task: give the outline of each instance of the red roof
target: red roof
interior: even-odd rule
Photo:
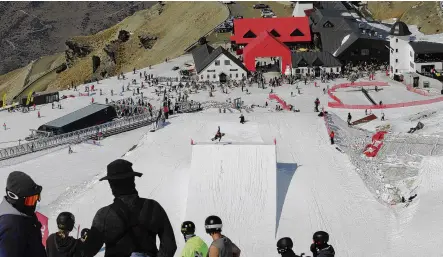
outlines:
[[[308,17],[283,17],[279,18],[254,18],[234,19],[234,34],[231,38],[231,41],[234,41],[238,44],[247,44],[251,42],[255,39],[254,34],[257,38],[263,31],[268,31],[280,41],[286,43],[307,42],[311,42],[311,34]],[[248,34],[246,38],[244,36]]]

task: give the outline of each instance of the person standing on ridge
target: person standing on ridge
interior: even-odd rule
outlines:
[[[335,135],[334,131],[331,131],[329,136],[330,136],[331,145],[335,144],[334,143],[334,139]]]
[[[181,256],[182,257],[206,257],[208,253],[208,248],[205,242],[199,237],[195,235],[195,224],[191,221],[186,221],[182,223],[181,228],[181,232],[183,235],[186,243],[182,251]]]
[[[279,254],[281,254],[282,257],[301,257],[297,255],[296,255],[292,249],[293,247],[293,242],[290,237],[286,237],[279,239],[277,243],[277,250]]]
[[[329,238],[329,234],[326,232],[322,231],[318,231],[314,233],[313,237],[313,241],[315,241],[311,245],[310,249],[313,254],[313,257],[333,257],[335,256],[335,252],[333,246],[328,244]]]
[[[241,114],[240,118],[239,116],[240,120],[240,123],[243,124],[245,123],[245,118],[243,114]]]
[[[347,118],[347,121],[349,127],[351,124],[352,117],[349,111]]]
[[[78,241],[68,234],[74,229],[75,219],[73,214],[69,212],[63,212],[58,215],[56,221],[59,232],[51,234],[46,241],[46,251],[48,257],[70,257],[74,254]]]
[[[205,221],[205,228],[207,233],[212,237],[213,241],[209,248],[208,257],[240,257],[241,250],[227,237],[221,234],[222,228],[222,220],[217,216],[212,215],[208,217]]]
[[[0,205],[0,257],[47,257],[46,252],[42,242],[41,224],[38,220],[35,212],[37,204],[40,198],[42,187],[34,182],[31,177],[24,173],[19,171],[12,171],[9,175],[6,182],[6,195]]]
[[[174,233],[168,217],[165,211],[159,203],[152,199],[140,198],[135,187],[135,177],[141,177],[143,174],[136,172],[132,169],[132,163],[122,159],[118,159],[107,165],[107,175],[99,180],[108,180],[112,193],[115,197],[113,203],[98,210],[93,220],[91,228],[88,232],[86,242],[79,244],[75,257],[91,257],[96,255],[100,250],[104,243],[106,244],[105,257],[128,257],[132,256],[143,257],[173,257],[177,249]],[[157,251],[156,241],[157,235],[160,240],[160,249]]]

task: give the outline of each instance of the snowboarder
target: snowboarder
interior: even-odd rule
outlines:
[[[315,105],[315,112],[319,112],[318,106],[319,108],[320,101],[317,97],[314,103]]]
[[[68,154],[74,153],[73,152],[73,151],[71,147],[72,146],[68,146]]]
[[[6,123],[3,124],[4,130],[8,130],[7,129]]]
[[[311,245],[310,249],[313,254],[313,257],[333,257],[335,256],[335,252],[333,246],[328,244],[329,238],[329,234],[326,232],[322,231],[318,231],[314,233],[313,238],[314,243],[312,244]]]
[[[323,93],[326,94],[326,90],[327,89],[323,88]]]
[[[119,159],[110,163],[107,167],[107,175],[99,180],[108,180],[112,193],[115,197],[113,203],[98,210],[93,220],[91,228],[88,232],[86,240],[81,245],[76,252],[75,256],[91,257],[96,255],[100,250],[104,243],[106,243],[105,256],[131,256],[131,254],[138,256],[158,256],[173,257],[177,249],[176,243],[173,230],[167,214],[163,208],[157,201],[139,197],[138,193],[135,187],[135,177],[140,177],[144,174],[136,172],[132,169],[132,163],[125,160]],[[160,240],[160,249],[157,251],[156,241],[157,235]]]
[[[349,111],[347,118],[347,121],[349,127],[351,124],[352,117]]]
[[[40,112],[39,110],[38,112],[38,118],[40,118],[41,117]]]
[[[240,120],[240,123],[243,124],[245,123],[245,118],[243,114],[241,114],[240,118],[239,116]]]
[[[330,133],[330,137],[331,145],[335,144],[334,143],[334,139],[335,135],[334,131],[331,131]]]
[[[385,119],[385,115],[382,111],[381,121],[384,121]]]
[[[181,228],[181,233],[183,234],[185,242],[186,242],[181,254],[181,257],[193,257],[197,256],[206,257],[208,252],[208,247],[204,241],[199,237],[195,235],[195,224],[191,221],[186,221],[182,223]]]
[[[223,135],[220,131],[220,126],[218,126],[218,129],[216,134],[214,138],[210,139],[213,141],[219,139],[219,143],[221,139],[224,134],[223,132]]]
[[[63,212],[58,215],[56,220],[59,231],[50,235],[49,236],[46,241],[46,251],[48,257],[58,257],[73,256],[71,255],[68,254],[74,252],[77,245],[78,241],[68,234],[74,229],[75,219],[73,214],[69,212]]]
[[[293,247],[293,242],[290,237],[286,237],[279,239],[277,243],[277,250],[279,254],[281,254],[282,257],[298,257],[300,256],[296,255],[292,249]]]
[[[22,256],[47,257],[42,241],[41,224],[38,220],[35,213],[36,207],[40,197],[42,187],[36,184],[31,177],[24,173],[19,171],[12,171],[9,175],[6,182],[6,195],[0,204],[0,233],[1,237],[0,244],[0,256],[17,257]]]
[[[209,257],[218,256],[223,257],[227,256],[240,257],[241,250],[227,237],[221,234],[223,224],[221,219],[217,216],[208,216],[205,221],[205,225],[206,233],[212,237],[213,241],[209,248],[208,255]]]

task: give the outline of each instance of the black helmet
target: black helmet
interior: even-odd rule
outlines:
[[[59,214],[56,221],[59,229],[65,231],[72,231],[74,227],[75,222],[75,218],[73,214],[69,212],[63,212]]]
[[[284,237],[280,239],[279,239],[277,243],[277,250],[279,254],[285,253],[288,250],[293,248],[293,241],[288,237]]]
[[[313,234],[313,241],[317,244],[324,244],[328,243],[329,239],[329,234],[326,232],[322,231],[318,231]]]
[[[191,221],[186,221],[182,223],[181,227],[181,231],[183,235],[191,235],[195,233],[195,224]]]
[[[222,220],[217,216],[213,215],[206,218],[205,223],[205,225],[206,233],[210,234],[216,232],[221,232],[222,230]]]

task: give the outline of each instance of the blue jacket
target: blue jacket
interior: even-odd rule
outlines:
[[[28,216],[20,212],[4,199],[0,204],[0,257],[46,257],[46,252],[42,243],[41,226],[35,215],[33,216]]]

